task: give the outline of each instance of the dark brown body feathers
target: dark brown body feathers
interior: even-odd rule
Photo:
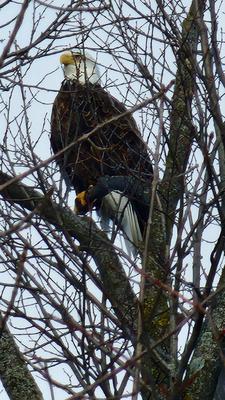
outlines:
[[[77,193],[87,189],[90,185],[94,185],[99,177],[107,175],[111,176],[115,175],[132,176],[139,177],[145,180],[151,181],[152,173],[152,166],[148,155],[147,148],[141,137],[131,113],[98,129],[86,139],[77,143],[56,160],[60,167],[62,173],[66,174]],[[100,123],[105,122],[111,118],[126,111],[125,106],[114,98],[99,85],[90,84],[86,85],[79,84],[78,82],[64,81],[58,94],[54,102],[51,120],[51,143],[54,154],[56,153],[67,145],[89,132]]]

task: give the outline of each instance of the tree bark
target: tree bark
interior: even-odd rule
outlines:
[[[28,368],[26,361],[21,354],[11,334],[5,324],[5,322],[2,327],[2,318],[0,321],[1,328],[0,331],[0,377],[4,387],[10,399],[11,400],[43,400],[43,397],[33,377]]]

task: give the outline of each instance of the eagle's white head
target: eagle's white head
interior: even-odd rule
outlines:
[[[98,83],[100,84],[100,75],[98,67],[95,60],[87,53],[84,53],[80,51],[65,51],[60,57],[60,62],[64,67],[64,75],[66,79],[73,81],[77,81],[82,84],[89,82],[93,84]]]

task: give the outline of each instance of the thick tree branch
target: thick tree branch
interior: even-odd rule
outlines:
[[[43,400],[43,397],[30,372],[27,367],[26,361],[21,354],[11,334],[4,323],[2,327],[2,319],[0,319],[0,377],[6,391],[10,399],[11,400]]]
[[[180,46],[177,56],[177,72],[170,119],[169,145],[169,150],[166,162],[166,167],[163,179],[158,188],[159,198],[155,200],[155,206],[151,223],[148,247],[148,260],[146,264],[146,272],[151,274],[155,279],[162,281],[166,281],[169,274],[169,267],[168,262],[169,256],[168,251],[175,219],[178,201],[182,198],[184,191],[184,177],[195,131],[192,122],[191,105],[194,94],[196,70],[195,61],[198,38],[198,31],[196,22],[197,12],[203,13],[205,3],[203,0],[199,6],[199,10],[196,9],[196,1],[193,0],[189,13],[183,24],[182,34]],[[144,348],[149,348],[149,337],[158,337],[163,335],[169,328],[169,312],[167,300],[161,291],[152,285],[146,280],[144,301],[143,302],[143,324],[142,343]],[[152,364],[150,352],[143,358],[142,367],[142,374],[145,381],[150,381],[152,373],[159,383],[165,383],[169,384],[169,377],[160,376],[160,370]],[[163,347],[165,354],[169,354],[169,340]],[[161,1],[157,1],[163,13],[164,11]],[[144,392],[143,398],[148,398],[149,394]]]
[[[76,216],[71,209],[62,207],[54,203],[47,197],[43,197],[40,193],[25,185],[19,182],[13,183],[8,186],[4,185],[4,188],[1,193],[5,200],[18,204],[27,209],[38,214],[45,220],[56,226],[60,230],[66,232],[73,238],[80,242],[80,248],[92,256],[99,270],[106,294],[112,305],[116,314],[124,328],[124,332],[128,338],[134,341],[135,324],[137,309],[137,301],[118,257],[115,252],[113,246],[104,233],[100,231],[90,218]],[[12,177],[0,171],[0,184],[2,185],[12,180]]]
[[[219,282],[217,292],[213,294],[211,306],[207,312],[208,316],[204,324],[196,347],[191,362],[186,380],[186,384],[185,399],[193,398],[197,400],[213,400],[216,389],[219,375],[222,370],[224,363],[224,353],[225,349],[224,332],[224,320],[225,298],[225,269],[224,269]]]

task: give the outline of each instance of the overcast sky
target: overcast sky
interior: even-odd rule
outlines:
[[[51,155],[49,140],[49,126],[52,104],[63,79],[63,73],[59,61],[59,52],[66,48],[76,47],[82,39],[74,34],[72,37],[63,39],[57,43],[47,56],[34,61],[28,71],[23,67],[23,82],[25,86],[28,105],[27,111],[29,118],[31,137],[35,153],[43,160]],[[122,56],[124,49],[114,35],[111,26],[103,31],[100,30],[100,23],[106,23],[104,12],[99,18],[99,30],[95,30],[85,41],[85,45],[93,57],[97,57],[102,75],[102,84],[107,85],[110,92],[122,101],[127,100],[127,106],[131,106],[137,101],[143,100],[149,93],[145,90],[144,83],[135,79],[132,73],[137,70],[126,54],[123,64],[107,53],[110,48],[113,54]],[[1,10],[1,24],[12,19],[12,23],[1,28],[0,54],[4,48],[15,23],[15,18],[18,14],[22,1],[13,1]],[[30,5],[16,39],[12,46],[11,51],[15,49],[15,44],[19,49],[30,43],[33,16],[33,0]],[[9,92],[3,92],[2,95],[5,102],[10,102],[10,108],[9,113],[11,121],[22,112],[22,108],[20,88],[16,86]],[[175,66],[173,53],[169,49],[166,61],[171,72],[167,72],[167,65],[160,76],[160,61],[154,72],[159,84],[168,84],[174,76],[176,66]],[[147,123],[142,112],[137,112],[135,117],[140,127],[144,127],[144,134],[146,139],[151,128],[157,133],[158,126],[157,122],[153,124],[150,114],[147,114]],[[57,10],[49,8],[43,15],[35,36],[41,33],[55,17]],[[159,62],[164,47],[159,41],[154,49],[154,56]],[[137,30],[148,32],[148,26],[142,26],[142,20],[134,20],[133,23]],[[45,400],[49,400],[49,387],[42,381],[40,386],[45,396]],[[6,123],[6,112],[0,114],[0,126],[3,134]],[[123,10],[126,16],[136,17],[135,13],[131,8],[124,6]],[[85,14],[83,17],[87,26],[93,22],[93,15]],[[17,132],[19,118],[10,124],[12,132]],[[56,0],[51,3],[58,6],[66,5],[70,2]],[[61,391],[55,390],[55,400],[62,400]],[[151,61],[141,53],[140,58],[148,65]],[[143,13],[147,12],[140,0],[136,1],[137,7],[143,8]],[[3,391],[0,395],[2,400],[8,400],[8,396]],[[8,143],[14,146],[13,135],[8,138]],[[73,206],[74,192],[69,199],[69,204]],[[150,137],[151,148],[155,143],[154,136]],[[208,258],[211,249],[207,248],[204,257]],[[144,37],[140,39],[143,43],[143,49],[147,48]],[[48,40],[39,46],[47,48]],[[128,72],[123,75],[124,71],[123,67],[126,67]],[[44,7],[40,5],[39,12],[43,11]],[[223,0],[221,5],[225,10],[225,4]],[[35,55],[35,50],[31,50],[31,55]],[[189,6],[191,2],[187,1],[185,5]],[[221,8],[221,14],[224,19],[224,13]],[[104,45],[103,50],[98,49]],[[7,80],[2,83],[7,85]],[[44,133],[40,136],[42,129]],[[74,25],[71,29],[75,29]]]

